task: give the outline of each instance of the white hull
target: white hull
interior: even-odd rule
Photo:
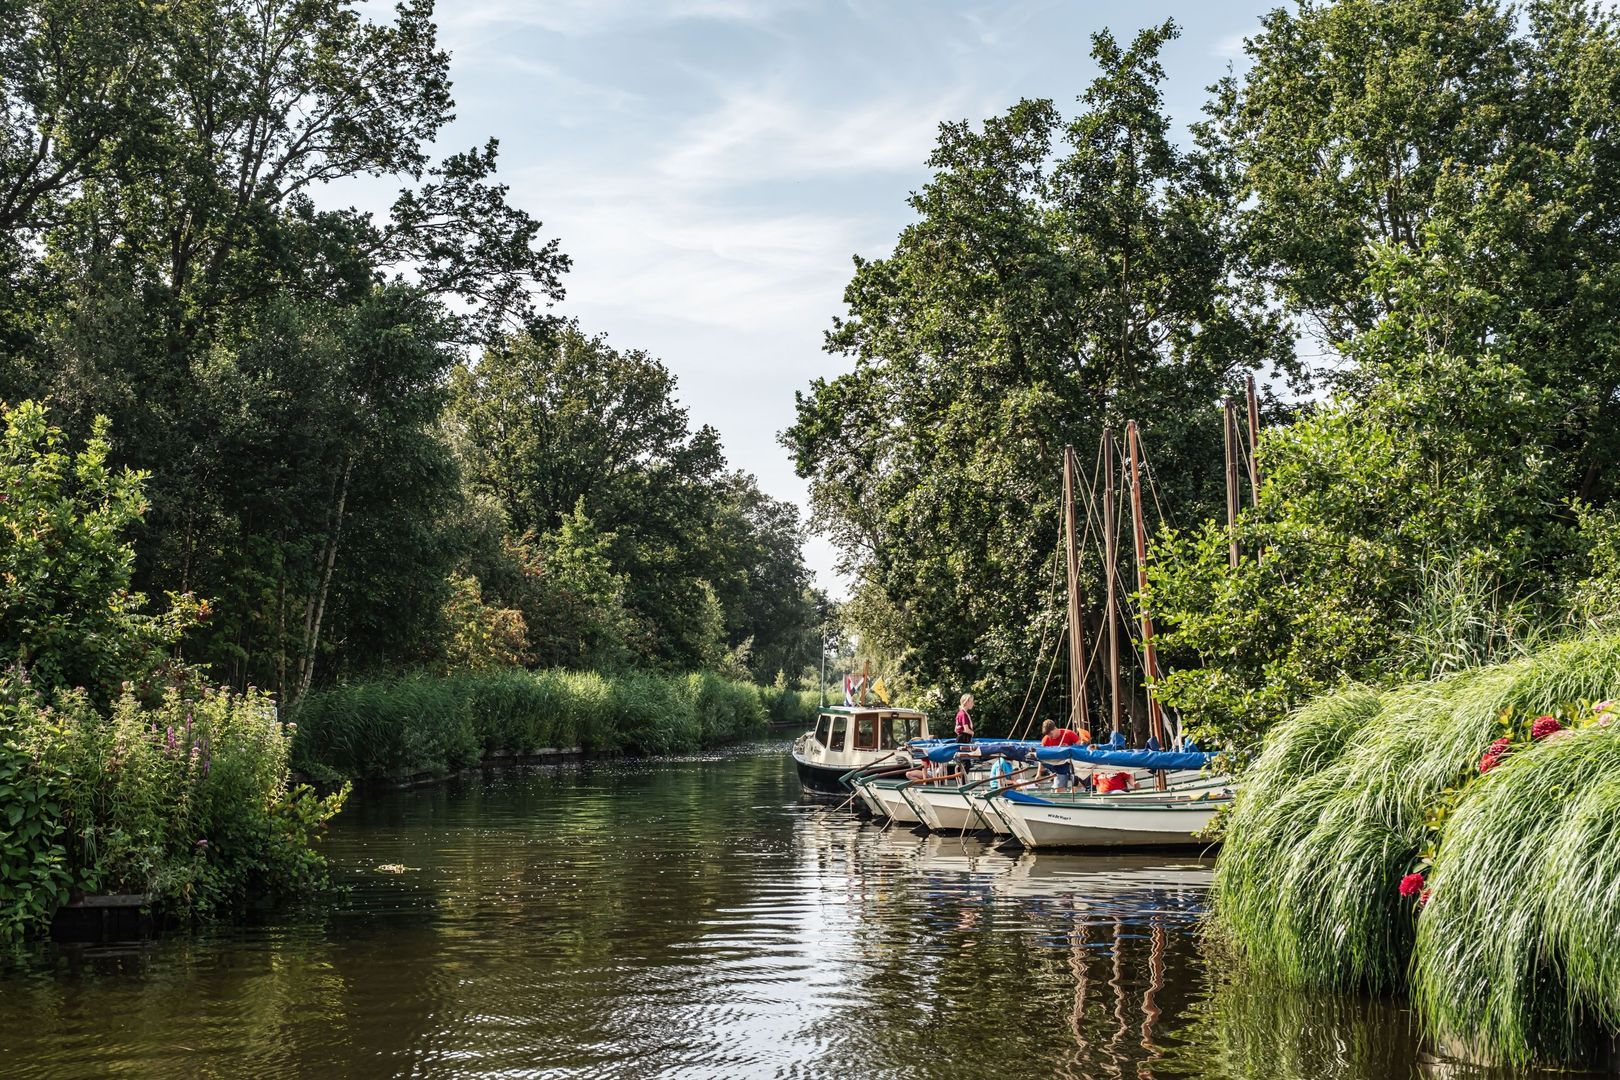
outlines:
[[[918,824],[921,819],[907,800],[902,790],[895,786],[878,786],[874,784],[866,784],[862,786],[879,804],[878,813],[899,824]]]
[[[954,832],[971,831],[986,827],[967,795],[958,786],[940,787],[927,787],[919,785],[906,789],[908,801],[923,823],[933,830]]]
[[[1166,801],[1143,796],[1107,797],[1086,796],[1049,804],[996,800],[995,809],[1023,845],[1032,849],[1059,847],[1129,847],[1198,846],[1198,836],[1208,827],[1218,809],[1231,800],[1225,799],[1202,799],[1194,801]]]

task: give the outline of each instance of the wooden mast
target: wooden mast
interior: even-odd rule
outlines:
[[[1071,710],[1070,725],[1073,730],[1090,730],[1088,704],[1086,692],[1086,670],[1079,575],[1079,554],[1076,530],[1074,489],[1078,465],[1072,446],[1065,446],[1063,453],[1063,492],[1068,591],[1069,680],[1071,691]]]
[[[1116,616],[1117,594],[1117,536],[1114,518],[1114,503],[1115,497],[1112,428],[1105,428],[1103,432],[1103,468],[1105,479],[1105,496],[1103,509],[1104,551],[1106,588],[1105,621],[1109,658],[1110,711],[1112,734],[1121,732],[1122,706],[1121,702],[1118,628]]]
[[[1248,441],[1248,468],[1252,502],[1254,506],[1259,506],[1259,478],[1257,452],[1259,421],[1255,379],[1251,374],[1246,381]]]
[[[1239,561],[1239,548],[1236,521],[1240,499],[1237,456],[1238,429],[1234,402],[1229,397],[1224,404],[1224,430],[1227,528],[1229,539],[1229,566],[1236,568]]]
[[[1148,585],[1146,566],[1146,536],[1140,487],[1139,438],[1136,421],[1127,421],[1126,435],[1131,477],[1131,496],[1138,583],[1140,592],[1145,595]],[[1148,684],[1147,691],[1149,710],[1150,731],[1162,749],[1166,749],[1162,712],[1154,690],[1159,680],[1151,616],[1144,601],[1141,608],[1141,621],[1144,673]],[[1164,774],[1160,771],[1156,773],[1156,789],[1163,790],[1165,786]]]

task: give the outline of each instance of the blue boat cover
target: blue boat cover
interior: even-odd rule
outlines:
[[[1026,740],[988,740],[977,740],[972,744],[982,757],[1003,756],[1051,764],[1069,762],[1129,769],[1174,770],[1196,770],[1208,767],[1217,755],[1196,751],[1176,751],[1111,749],[1075,744],[1059,747],[1042,747],[1039,742]],[[952,739],[914,740],[910,746],[932,762],[949,762],[955,758],[960,745]]]

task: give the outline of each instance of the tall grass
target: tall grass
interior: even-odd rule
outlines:
[[[1298,986],[1398,990],[1411,978],[1419,1014],[1434,1033],[1465,1043],[1482,1055],[1520,1062],[1532,1056],[1565,1057],[1581,1047],[1593,1021],[1612,1029],[1620,1018],[1620,958],[1605,957],[1602,944],[1620,940],[1620,780],[1603,779],[1604,768],[1620,774],[1620,734],[1596,729],[1538,745],[1467,791],[1444,829],[1431,881],[1434,898],[1419,919],[1397,888],[1425,834],[1425,818],[1447,789],[1469,774],[1507,707],[1534,714],[1568,703],[1620,695],[1620,635],[1559,644],[1515,661],[1383,692],[1354,689],[1316,701],[1278,728],[1242,784],[1217,869],[1214,902],[1218,922],[1255,964]]]
[[[310,693],[292,716],[297,725],[293,762],[303,773],[324,778],[399,778],[424,774],[441,775],[476,764],[486,757],[560,748],[657,754],[715,746],[763,734],[766,712],[761,689],[709,673],[673,676],[636,672],[603,674],[557,670],[534,672],[510,670],[441,676],[422,674],[347,684]]]

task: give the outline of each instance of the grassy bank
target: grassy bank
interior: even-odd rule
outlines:
[[[1243,785],[1216,873],[1215,908],[1218,924],[1255,964],[1297,985],[1342,989],[1409,990],[1427,1031],[1449,1049],[1508,1063],[1581,1061],[1620,1026],[1620,956],[1607,946],[1620,939],[1620,735],[1589,704],[1620,695],[1620,636],[1564,643],[1522,660],[1384,692],[1352,690],[1316,701],[1276,730]],[[1570,731],[1536,740],[1525,734],[1535,716],[1556,712]],[[1501,764],[1481,773],[1482,754],[1505,732],[1517,741]],[[1402,877],[1420,872],[1425,877],[1402,896]]]
[[[768,721],[811,723],[816,695],[758,687],[706,673],[676,676],[631,672],[604,674],[558,670],[540,671],[504,670],[443,676],[420,674],[347,684],[311,693],[295,712],[294,767],[317,778],[394,779],[425,774],[442,776],[490,757],[576,747],[589,751],[658,754],[723,745],[762,735]]]

